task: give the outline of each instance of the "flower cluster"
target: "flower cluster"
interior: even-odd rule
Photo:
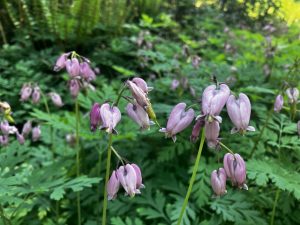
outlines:
[[[37,84],[34,85],[30,83],[27,83],[23,84],[22,88],[20,91],[20,101],[24,102],[29,100],[31,98],[32,103],[35,104],[39,103],[41,99],[42,93],[42,92],[40,88]],[[50,98],[53,104],[58,107],[62,107],[64,105],[60,96],[60,95],[55,92],[51,92],[47,94]]]
[[[2,135],[0,135],[0,145],[4,146],[8,145],[9,141],[9,135],[11,134],[15,134],[16,136],[16,138],[21,145],[25,143],[25,139],[31,132],[32,134],[32,141],[38,141],[41,135],[41,133],[40,126],[35,126],[37,127],[32,128],[32,123],[31,121],[27,121],[23,126],[22,132],[20,134],[18,130],[15,126],[10,126],[8,122],[9,121],[3,120],[0,124],[0,128]]]
[[[286,94],[288,99],[288,103],[291,105],[296,105],[298,102],[299,94],[299,90],[296,88],[289,88],[287,89],[286,90]],[[274,104],[274,111],[276,112],[280,112],[284,105],[284,99],[283,95],[280,94],[276,96]]]
[[[120,183],[124,189],[126,193],[125,194],[131,196],[129,197],[134,197],[136,193],[137,194],[141,194],[140,189],[145,187],[142,183],[142,176],[140,168],[135,164],[128,164],[121,166],[116,170],[113,171],[111,176],[108,182],[107,187],[108,200],[112,200],[116,198],[117,196],[117,192],[119,191]]]
[[[97,69],[93,70],[90,65],[90,61],[86,58],[77,54],[77,53],[73,51],[73,52],[64,53],[58,58],[54,67],[53,70],[57,72],[63,69],[66,69],[70,77],[69,83],[69,88],[71,96],[75,98],[77,97],[82,87],[89,87],[93,89],[93,88],[90,84],[90,82],[96,79],[96,72],[99,72],[99,69]]]
[[[228,153],[224,155],[223,163],[223,167],[225,168],[220,168],[217,170],[212,171],[211,176],[211,183],[213,191],[215,196],[221,196],[225,194],[226,194],[226,179],[230,179],[232,186],[245,189],[248,190],[248,188],[245,182],[246,180],[246,167],[245,163],[243,159],[239,154],[234,154]]]

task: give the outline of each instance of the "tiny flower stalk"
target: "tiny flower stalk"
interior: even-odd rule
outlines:
[[[201,138],[201,139],[197,155],[195,163],[193,169],[192,175],[190,179],[189,185],[186,196],[185,197],[180,213],[179,218],[177,222],[177,225],[181,225],[181,224],[188,202],[190,196],[192,191],[193,185],[195,181],[196,175],[199,167],[199,163],[201,158],[202,150],[204,145],[205,137],[205,129],[202,129]]]

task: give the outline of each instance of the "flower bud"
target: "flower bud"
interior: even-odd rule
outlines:
[[[5,120],[0,123],[0,128],[3,135],[9,135],[10,127],[8,121]]]
[[[217,148],[219,144],[219,135],[220,129],[219,122],[214,120],[215,121],[210,122],[206,121],[205,124],[205,135],[208,147],[211,148]]]
[[[30,121],[28,121],[23,125],[22,134],[25,138],[26,137],[28,136],[32,129],[32,122]]]
[[[136,188],[137,184],[137,176],[135,170],[133,166],[129,164],[124,165],[126,166],[122,166],[118,168],[117,173],[117,178],[119,179],[120,183],[123,187],[125,191],[130,197],[134,197],[136,193],[137,194],[140,194],[140,191]]]
[[[62,107],[63,105],[62,99],[61,99],[60,95],[56,94],[58,93],[52,92],[50,93],[49,94],[49,95],[54,105],[58,107]]]
[[[9,141],[9,139],[8,135],[1,135],[0,138],[0,145],[3,146],[7,146]]]
[[[202,111],[205,116],[209,116],[208,120],[211,122],[211,117],[215,118],[215,117],[219,115],[225,104],[230,94],[230,90],[228,86],[225,84],[220,84],[218,90],[216,86],[217,85],[211,85],[206,88],[203,93],[202,98]]]
[[[128,103],[127,108],[126,106],[126,111],[129,117],[140,126],[141,129],[148,129],[150,126],[150,122],[149,117],[147,113],[140,105],[136,104]]]
[[[67,59],[70,54],[71,53],[63,53],[57,60],[53,70],[57,72],[58,71],[59,71],[64,68],[65,68],[65,64]]]
[[[33,92],[31,98],[32,98],[32,102],[35,104],[37,104],[40,100],[41,95],[41,91],[39,87],[37,85],[35,88],[34,86]]]
[[[36,126],[38,127],[34,127],[32,130],[32,141],[34,141],[34,142],[39,140],[39,139],[41,135],[41,133],[40,126]]]
[[[153,89],[152,87],[148,87],[147,83],[142,78],[136,77],[132,79],[132,82],[136,84],[139,88],[143,90],[146,94]]]
[[[276,99],[275,100],[274,107],[274,111],[276,112],[280,112],[280,111],[282,108],[284,103],[283,96],[281,95],[277,95]]]
[[[120,121],[121,117],[121,113],[119,109],[115,106],[111,107],[107,102],[100,107],[100,112],[102,123],[101,129],[104,129],[106,132],[111,133],[117,133],[117,131],[115,129],[116,126],[119,121]]]
[[[30,84],[24,84],[20,92],[21,97],[20,100],[23,101],[27,101],[30,97],[32,93],[32,88]]]
[[[201,130],[205,123],[204,119],[202,118],[198,118],[200,119],[196,120],[196,122],[193,128],[192,133],[190,137],[190,141],[192,142],[196,142],[199,136]]]
[[[133,82],[128,80],[127,83],[128,86],[132,93],[132,95],[140,106],[144,108],[148,107],[150,104],[149,99],[148,101],[147,95],[144,91]]]
[[[292,104],[296,103],[298,99],[299,95],[299,90],[296,88],[288,88],[286,91],[286,93],[288,97],[289,103]]]
[[[69,86],[70,92],[72,97],[75,98],[78,96],[80,89],[80,85],[78,80],[76,79],[72,79],[69,84]]]
[[[94,103],[94,104],[91,109],[90,114],[90,127],[91,131],[95,132],[94,131],[99,127],[97,126],[100,126],[101,121],[100,108],[100,104],[98,103]]]
[[[167,123],[167,127],[165,128],[160,129],[160,132],[164,132],[166,137],[171,137],[175,143],[176,140],[176,134],[182,131],[190,125],[193,120],[195,115],[193,109],[189,109],[188,111],[185,111],[186,105],[185,103],[178,103],[172,110]]]
[[[234,97],[236,96],[231,95],[228,99],[226,106],[227,106],[227,111],[230,118],[235,127],[231,130],[231,133],[241,132],[243,134],[247,131],[255,131],[255,128],[251,126],[248,126],[249,124],[251,112],[251,104],[249,99],[245,94],[241,93],[240,92],[238,100]]]
[[[246,178],[246,167],[245,163],[243,159],[240,155],[236,153],[237,154],[226,153],[223,160],[224,166],[225,171],[228,178],[230,178],[231,181],[233,186],[236,186],[240,188],[248,189],[247,185],[245,184]]]
[[[23,145],[25,143],[25,139],[23,135],[21,134],[18,133],[20,132],[16,132],[16,137],[19,143],[19,144]]]
[[[172,90],[176,90],[180,84],[180,83],[177,79],[173,79],[171,84],[171,88]]]
[[[66,65],[66,69],[69,74],[72,78],[76,77],[80,75],[80,67],[79,62],[77,58],[74,58],[66,60],[65,65]]]
[[[96,79],[96,77],[95,72],[91,69],[90,65],[86,62],[82,62],[81,64],[80,62],[80,73],[83,78],[89,82]]]
[[[114,169],[114,172],[113,170],[112,174],[107,184],[107,188],[108,200],[112,200],[116,198],[117,194],[118,191],[120,186],[120,182],[117,176],[117,174]]]
[[[212,188],[216,196],[221,196],[225,194],[226,194],[226,174],[224,169],[222,168],[217,169],[219,170],[214,170],[211,174],[211,182]]]

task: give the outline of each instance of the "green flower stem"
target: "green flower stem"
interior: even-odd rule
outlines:
[[[221,142],[218,143],[229,152],[229,153],[234,154],[234,152],[224,144]]]
[[[124,162],[122,158],[118,153],[113,147],[112,145],[111,148],[113,152],[116,156],[121,162],[124,166]]]
[[[107,207],[108,198],[107,197],[107,184],[109,179],[110,171],[111,154],[112,150],[112,138],[113,134],[109,134],[109,138],[107,152],[106,170],[106,173],[104,186],[103,203],[102,220],[102,225],[106,225]]]
[[[269,120],[272,116],[274,111],[273,106],[269,111],[265,122],[261,130],[260,129],[260,133],[258,137],[255,142],[250,154],[250,158],[252,158],[254,154],[256,149],[257,149],[257,146],[263,134],[264,130],[266,127],[269,121]]]
[[[41,93],[43,100],[46,111],[49,115],[50,116],[51,114],[48,104],[47,100],[44,94],[43,93],[42,91]],[[50,139],[52,152],[54,149],[54,141],[53,132],[53,128],[50,124]]]
[[[270,225],[273,225],[274,223],[276,209],[278,201],[280,194],[280,189],[279,189],[276,191],[274,203],[273,207],[270,221]]]
[[[79,124],[80,120],[79,113],[79,106],[77,98],[75,102],[75,106],[76,124],[76,160],[76,174],[78,178],[80,175],[80,154],[79,137]],[[81,225],[81,214],[80,197],[80,192],[77,192],[77,210],[78,222],[77,220],[78,225]]]
[[[110,171],[111,156],[112,148],[112,142],[113,134],[111,133],[110,132],[109,136],[107,152],[106,171],[105,181],[104,186],[103,201],[102,220],[102,225],[106,225],[107,213],[107,204],[108,200],[107,195],[107,184],[109,179]],[[120,100],[124,91],[125,91],[127,86],[124,84],[119,93],[116,100],[113,104],[113,105],[118,106]]]
[[[199,165],[201,156],[204,143],[205,139],[205,129],[202,129],[201,139],[197,155],[195,163],[193,169],[192,175],[190,179],[188,190],[184,200],[184,202],[182,206],[178,221],[177,220],[177,225],[181,225],[181,222],[183,218],[183,216],[187,206],[189,198],[191,194],[193,185],[195,181],[195,180]]]

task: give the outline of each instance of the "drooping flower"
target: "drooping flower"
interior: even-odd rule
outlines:
[[[41,131],[40,126],[37,126],[33,128],[32,131],[32,141],[34,141],[34,142],[39,140],[39,139],[41,135]]]
[[[3,135],[9,135],[10,127],[8,121],[5,120],[0,123],[0,128]]]
[[[149,106],[150,102],[148,98],[147,99],[147,94],[139,87],[133,82],[129,80],[128,79],[127,84],[132,93],[132,95],[135,99],[138,104],[142,107],[145,108]]]
[[[213,119],[219,120],[217,121],[222,122],[221,117],[218,116],[225,105],[230,94],[230,90],[228,86],[225,84],[220,84],[218,90],[216,86],[217,85],[211,85],[206,88],[203,93],[202,98],[202,109],[203,115],[201,116],[207,116],[208,118],[209,123],[210,121],[211,123]]]
[[[80,84],[78,80],[76,79],[72,79],[69,84],[69,86],[70,92],[72,97],[75,98],[78,96],[80,89]]]
[[[186,105],[185,103],[178,103],[172,110],[167,123],[167,127],[165,128],[160,129],[160,132],[164,132],[166,137],[171,137],[175,143],[176,140],[176,134],[182,131],[190,125],[194,118],[195,114],[193,109],[189,109],[188,111],[185,111]]]
[[[72,78],[78,77],[80,74],[80,67],[79,62],[77,58],[74,58],[66,60],[65,65],[66,65],[66,69],[69,74]]]
[[[30,120],[28,121],[23,125],[22,134],[24,137],[27,137],[32,130],[32,123]]]
[[[117,193],[119,189],[120,185],[120,182],[117,176],[117,174],[115,170],[112,173],[112,174],[107,184],[107,188],[108,200],[112,200],[116,198],[117,197]]]
[[[111,106],[107,103],[104,103],[100,108],[101,121],[102,121],[101,129],[104,129],[106,132],[111,133],[117,133],[117,131],[115,129],[116,126],[121,119],[121,113],[117,106]]]
[[[118,168],[117,172],[117,176],[121,185],[122,185],[125,191],[130,197],[134,197],[136,193],[137,194],[140,194],[140,190],[138,189],[137,188],[137,176],[135,170],[133,166],[129,164],[124,165],[126,166],[122,166]]]
[[[132,164],[130,165],[134,168],[136,175],[136,179],[137,177],[136,182],[136,189],[138,189],[138,190],[142,188],[146,188],[145,187],[142,182],[142,174],[140,169],[136,164]]]
[[[41,91],[39,87],[37,85],[35,88],[34,86],[33,92],[31,97],[32,99],[32,103],[36,104],[40,101],[41,95]]]
[[[0,145],[3,146],[7,146],[9,142],[9,138],[8,135],[0,135]]]
[[[49,93],[49,95],[54,105],[58,107],[62,107],[64,105],[60,96],[60,95],[54,92],[50,92],[52,93]]]
[[[224,169],[222,168],[220,168],[217,170],[212,171],[211,176],[211,185],[215,195],[217,196],[221,196],[225,194],[226,194],[226,173]]]
[[[132,82],[136,84],[139,88],[143,90],[146,94],[153,89],[152,87],[148,87],[147,83],[142,78],[136,77],[132,79]]]
[[[86,62],[82,62],[81,64],[80,62],[80,73],[83,78],[89,82],[96,79],[96,77],[95,72],[91,69],[90,65]]]
[[[180,83],[177,79],[173,79],[171,84],[171,88],[172,90],[176,90],[180,84]]]
[[[233,186],[236,186],[240,188],[244,188],[244,189],[248,190],[248,188],[246,184],[245,185],[246,177],[246,165],[243,159],[240,155],[236,153],[237,154],[226,153],[223,160],[224,168],[226,172],[227,177],[230,178],[231,181]]]
[[[192,60],[192,66],[196,69],[197,69],[202,59],[202,58],[197,55],[195,55],[190,58],[192,58],[191,62]]]
[[[100,104],[98,103],[94,103],[94,104],[91,109],[90,114],[90,128],[92,132],[93,130],[93,132],[100,126],[101,122],[100,108]]]
[[[190,137],[190,141],[192,142],[196,142],[199,136],[200,132],[202,128],[205,124],[205,120],[202,118],[198,118],[200,119],[196,120],[196,122],[193,128],[192,133]]]
[[[128,103],[127,108],[126,106],[126,111],[129,117],[140,126],[141,129],[148,129],[150,126],[150,122],[149,117],[147,113],[140,105],[136,104]]]
[[[30,97],[32,93],[32,88],[30,84],[24,84],[20,92],[21,97],[20,100],[23,101],[27,101]]]
[[[211,122],[205,121],[205,135],[208,147],[211,148],[217,148],[219,145],[219,135],[220,129],[219,122],[214,120],[214,121]]]
[[[53,70],[57,72],[58,71],[59,71],[64,68],[65,68],[66,65],[65,64],[69,55],[71,54],[69,53],[62,53],[64,54],[60,55],[56,62],[56,63]]]
[[[274,107],[274,111],[276,112],[280,112],[280,111],[282,108],[284,103],[283,96],[281,95],[277,95],[275,100]]]
[[[286,91],[286,93],[288,97],[289,103],[292,104],[296,103],[299,97],[299,90],[296,88],[288,88]]]
[[[241,93],[240,92],[238,100],[236,99],[234,95],[231,95],[228,99],[226,106],[227,106],[227,111],[230,118],[235,127],[231,130],[231,133],[241,132],[243,134],[247,131],[255,131],[255,128],[251,126],[248,126],[249,124],[251,112],[251,104],[249,99],[245,94]]]
[[[19,143],[19,144],[23,145],[25,143],[25,139],[23,135],[18,132],[16,132],[16,137]]]

